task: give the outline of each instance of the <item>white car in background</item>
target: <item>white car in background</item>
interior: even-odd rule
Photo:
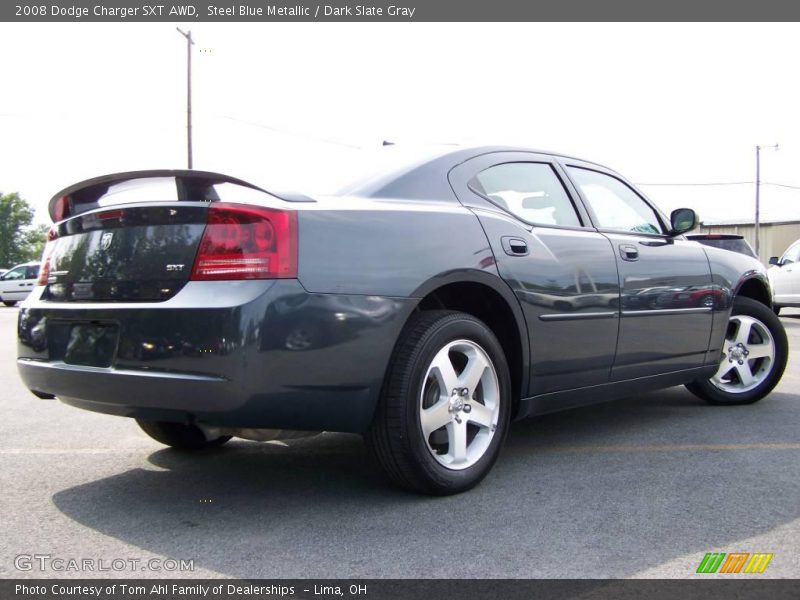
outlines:
[[[787,249],[781,257],[770,257],[769,262],[770,266],[767,272],[773,292],[773,308],[777,314],[784,307],[800,307],[800,240],[797,240]]]
[[[7,306],[13,306],[18,302],[26,299],[35,286],[38,278],[40,264],[38,261],[21,264],[10,269],[0,276],[0,302]]]

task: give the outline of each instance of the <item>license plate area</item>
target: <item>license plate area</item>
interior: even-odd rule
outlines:
[[[63,347],[63,361],[68,364],[97,367],[111,367],[116,353],[119,335],[119,328],[117,324],[84,323],[62,325],[61,336]]]

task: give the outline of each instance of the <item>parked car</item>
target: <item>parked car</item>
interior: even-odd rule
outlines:
[[[447,149],[356,182],[334,196],[279,195],[226,175],[196,171],[143,171],[109,175],[78,183],[56,194],[49,205],[54,220],[38,285],[19,313],[18,369],[32,393],[92,411],[136,418],[145,433],[168,446],[193,451],[225,443],[232,436],[268,440],[295,430],[361,432],[390,479],[406,488],[435,495],[461,492],[480,482],[494,463],[512,420],[681,384],[712,405],[752,404],[767,395],[780,380],[787,360],[787,337],[771,306],[771,291],[764,267],[754,258],[686,240],[697,219],[692,209],[675,210],[669,219],[618,173],[594,163],[549,153],[500,148]]]
[[[24,300],[34,288],[39,274],[40,262],[31,262],[15,266],[0,275],[0,301],[6,306],[13,306],[18,302]]]
[[[689,239],[697,241],[703,244],[741,253],[754,258],[758,258],[754,250],[743,236],[734,234],[694,234],[685,236]]]
[[[767,272],[773,291],[773,308],[778,315],[783,307],[800,307],[800,240],[797,240],[787,249],[781,257],[770,257],[769,262],[770,266]]]

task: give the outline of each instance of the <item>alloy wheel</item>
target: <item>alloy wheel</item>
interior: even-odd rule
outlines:
[[[496,431],[500,412],[500,394],[497,374],[494,366],[486,351],[473,341],[461,339],[449,343],[438,351],[428,367],[419,401],[419,416],[422,435],[431,454],[439,463],[449,469],[458,470],[466,469],[480,460],[487,450]]]
[[[730,318],[727,334],[724,341],[719,368],[710,381],[714,386],[729,393],[742,393],[753,389],[769,376],[775,361],[775,342],[767,326],[759,320],[747,315],[735,315]]]

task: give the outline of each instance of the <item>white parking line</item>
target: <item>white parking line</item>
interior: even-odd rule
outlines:
[[[671,445],[635,446],[630,445],[610,446],[572,446],[541,448],[542,451],[550,452],[607,453],[680,452],[713,451],[769,450],[800,450],[800,443],[788,442],[784,443],[754,443],[732,444],[693,444]]]
[[[153,449],[144,447],[142,448],[116,449],[104,448],[49,449],[23,448],[0,449],[0,455],[59,455],[82,454],[92,455],[113,454],[138,454]]]

